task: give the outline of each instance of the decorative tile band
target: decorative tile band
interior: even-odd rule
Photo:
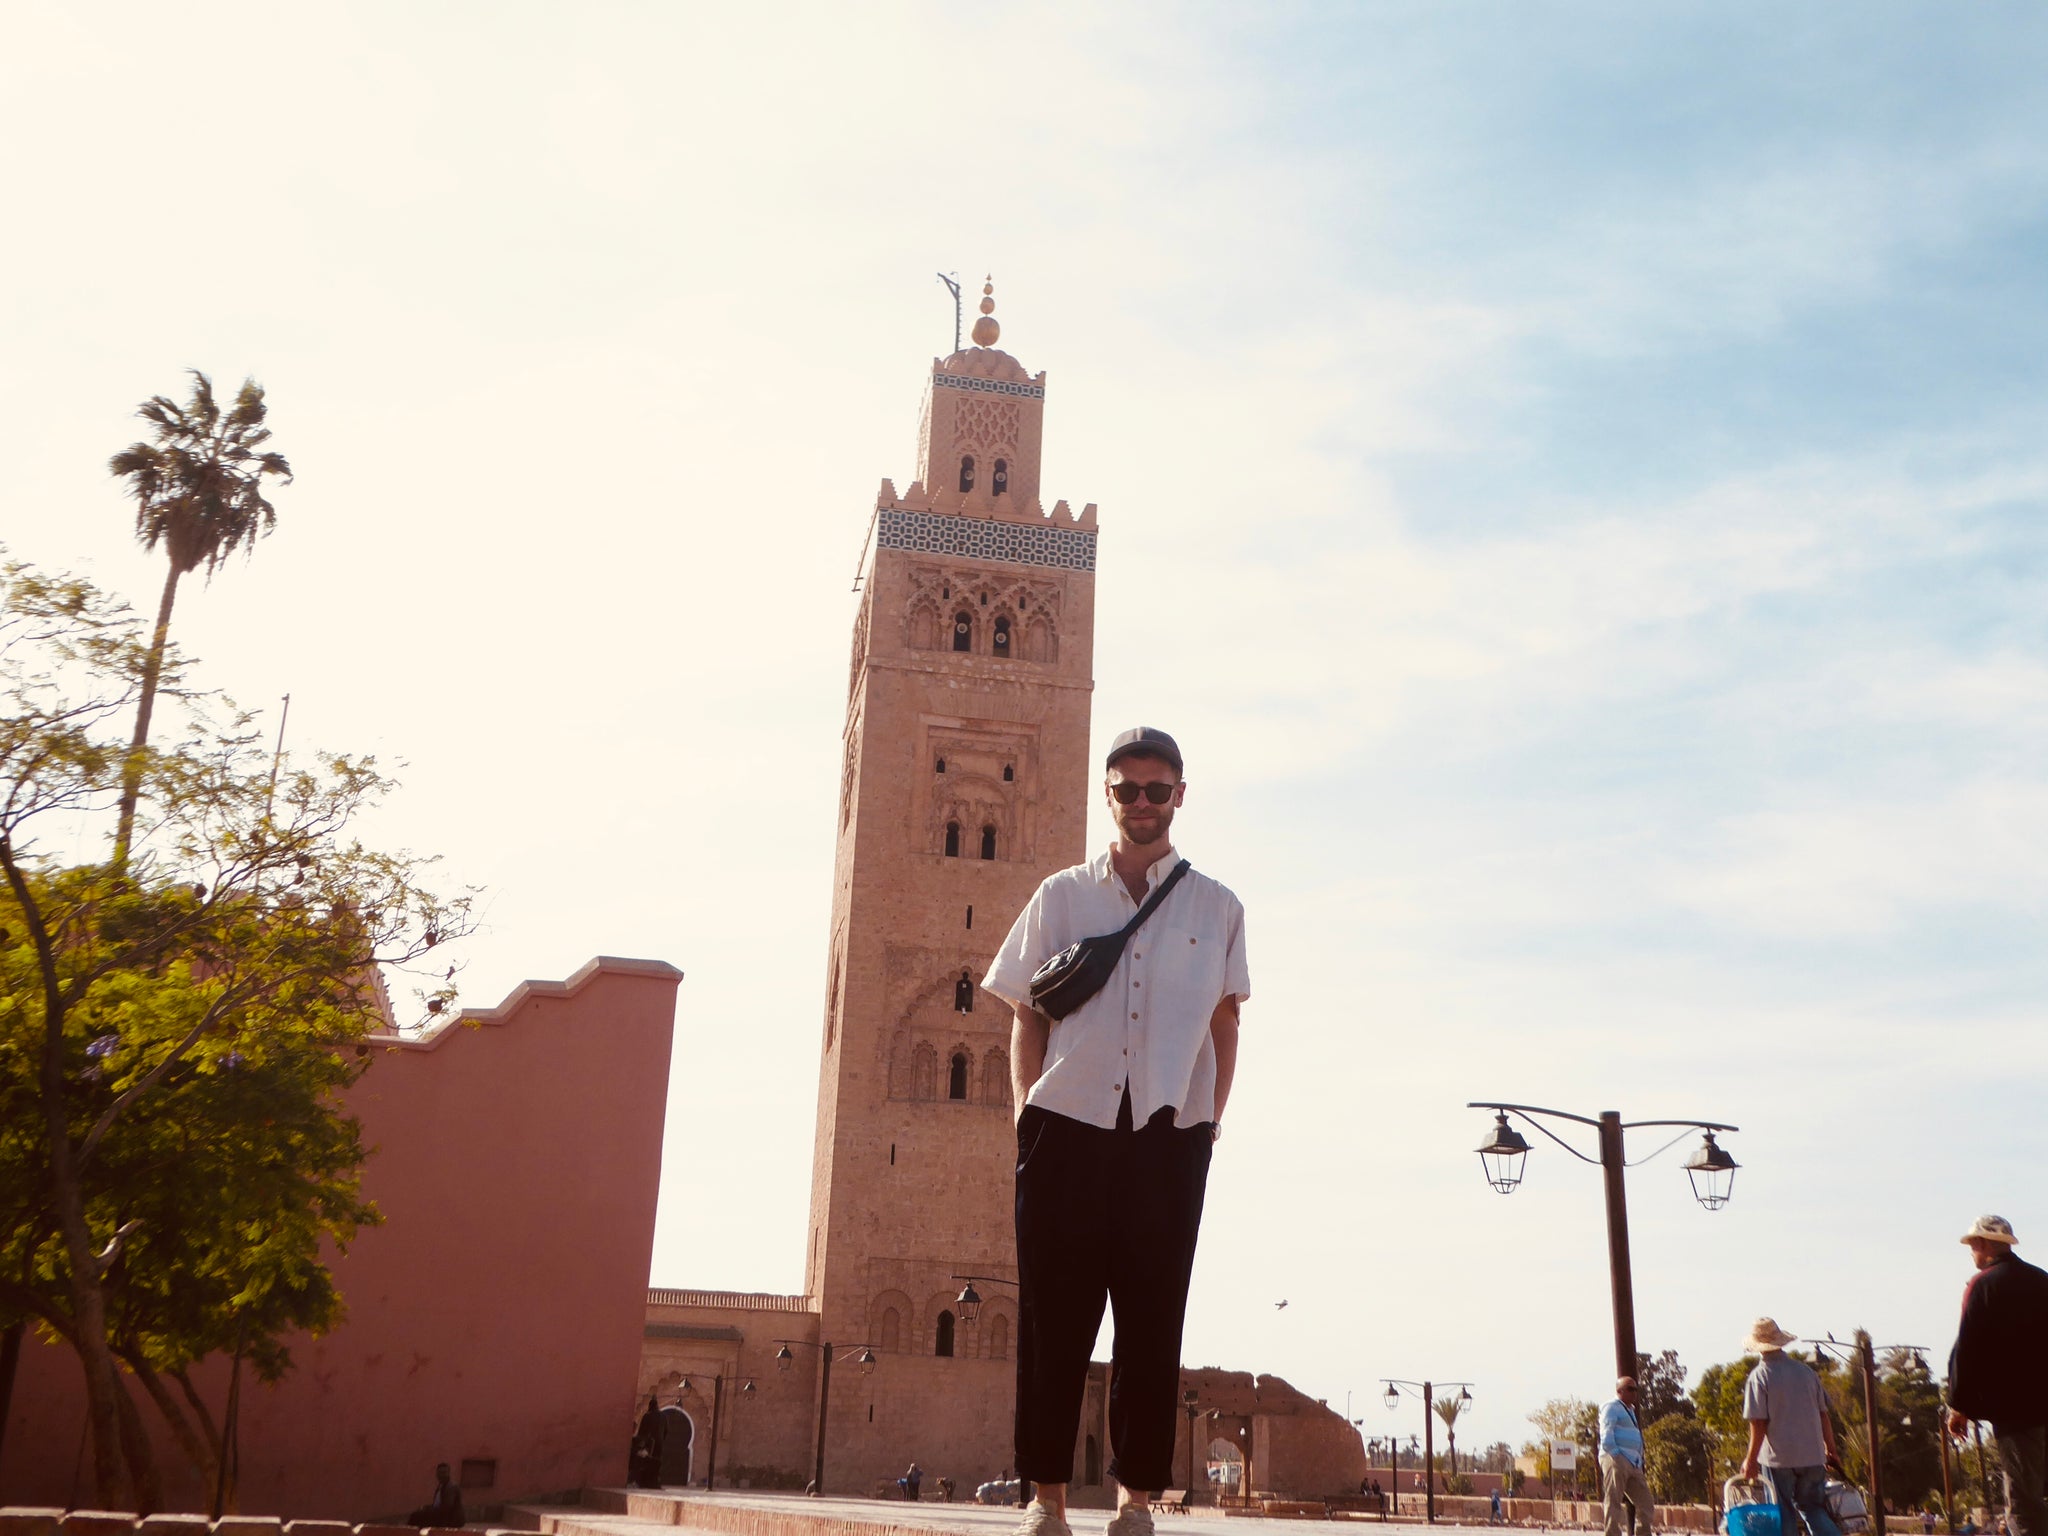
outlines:
[[[1045,395],[1044,386],[937,373],[932,376],[933,386],[1043,400]]]
[[[877,547],[959,556],[967,558],[1094,572],[1097,536],[1094,531],[1002,523],[899,510],[885,510],[878,513]]]

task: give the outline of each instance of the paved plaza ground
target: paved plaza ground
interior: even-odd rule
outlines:
[[[721,1531],[751,1528],[766,1536],[827,1536],[836,1532],[931,1532],[959,1536],[1008,1536],[1021,1520],[1017,1508],[966,1503],[913,1502],[854,1497],[809,1498],[796,1494],[759,1491],[675,1492],[656,1493],[623,1489],[603,1491],[605,1503],[631,1504],[630,1513],[590,1508],[546,1511],[544,1521],[518,1521],[565,1536],[642,1536],[663,1526]],[[1330,1522],[1225,1514],[1211,1507],[1185,1514],[1157,1514],[1158,1536],[1276,1536],[1284,1530],[1299,1536],[1304,1525],[1351,1524],[1368,1530],[1427,1531],[1423,1520],[1364,1518]],[[1111,1513],[1101,1509],[1074,1509],[1069,1517],[1076,1536],[1098,1536]]]

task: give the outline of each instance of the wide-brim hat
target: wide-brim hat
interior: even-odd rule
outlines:
[[[1765,1316],[1756,1319],[1745,1342],[1745,1348],[1759,1351],[1777,1349],[1796,1341],[1797,1336],[1780,1328],[1774,1318]]]
[[[2016,1245],[2017,1240],[2009,1221],[2000,1216],[1987,1214],[1976,1219],[1971,1228],[1959,1241],[1967,1244],[1975,1240],[1989,1241],[2009,1246]]]

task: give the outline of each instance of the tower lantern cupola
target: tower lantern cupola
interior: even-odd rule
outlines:
[[[1002,329],[994,317],[993,281],[987,281],[979,305],[981,313],[970,332],[975,345],[934,361],[922,422],[918,477],[929,493],[958,495],[971,507],[986,505],[991,514],[1038,515],[1045,374],[1030,375],[1013,356],[994,347]]]

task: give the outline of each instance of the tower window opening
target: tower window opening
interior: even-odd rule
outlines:
[[[996,830],[992,824],[982,828],[980,857],[985,860],[992,860],[996,858]]]
[[[971,1013],[973,1009],[974,984],[968,971],[963,970],[955,985],[955,1010],[960,1013]],[[956,1056],[955,1060],[956,1070],[965,1058]],[[965,1098],[963,1078],[963,1089],[952,1096]]]
[[[952,1056],[950,1064],[948,1098],[955,1101],[965,1101],[967,1097],[968,1059],[964,1053],[956,1053]]]
[[[971,491],[974,487],[975,475],[975,460],[970,454],[962,457],[960,466],[959,489],[962,493]]]
[[[935,759],[935,773],[942,774],[946,772],[946,760],[942,756]]]
[[[965,925],[967,930],[971,932],[973,919],[973,907],[971,904],[966,907],[965,915],[966,919]]]
[[[971,650],[972,620],[970,613],[963,611],[955,614],[952,648],[955,652],[966,652]]]
[[[996,459],[993,466],[992,489],[993,494],[998,495],[1006,493],[1008,486],[1008,473],[1007,462],[1002,459]]]
[[[935,1349],[935,1356],[949,1358],[954,1356],[954,1343],[955,1325],[954,1314],[949,1310],[942,1310],[938,1315],[936,1332]]]
[[[1009,618],[999,617],[994,621],[992,641],[997,655],[1009,655],[1011,632]]]
[[[894,1166],[896,1162],[896,1144],[892,1143],[890,1146],[889,1159],[890,1166]]]
[[[1002,775],[1004,782],[1013,782],[1015,777],[1014,764],[1005,764]]]
[[[944,853],[946,857],[958,857],[960,850],[960,828],[958,822],[949,822],[946,827],[945,834]]]

